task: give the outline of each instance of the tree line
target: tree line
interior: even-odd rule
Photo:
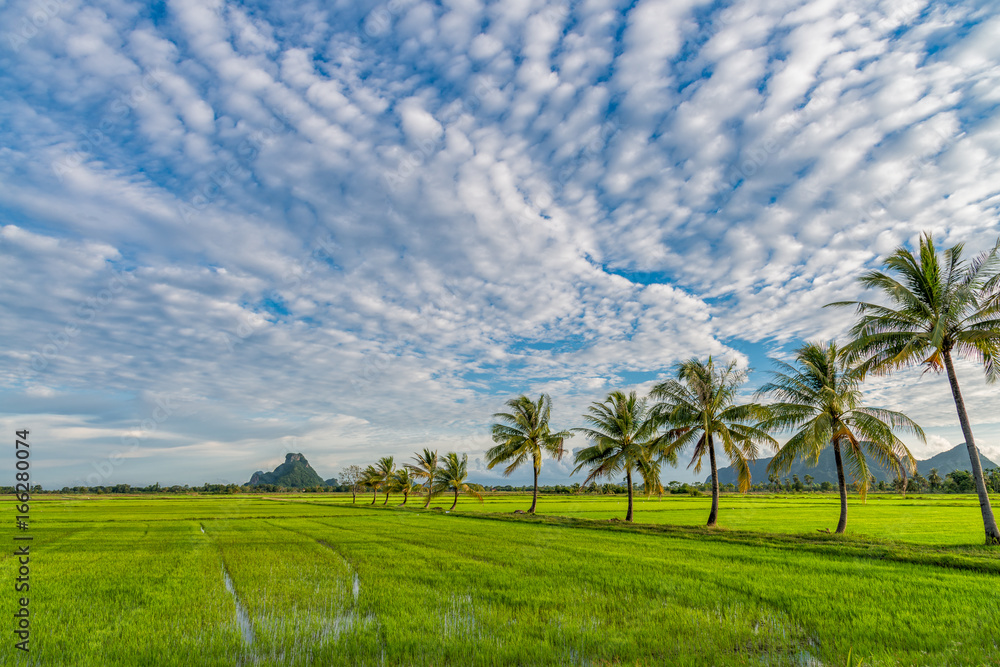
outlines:
[[[533,474],[531,513],[536,512],[542,459],[546,455],[561,461],[567,440],[581,434],[589,445],[573,452],[574,474],[585,469],[584,488],[600,479],[624,479],[628,501],[625,521],[633,521],[633,490],[662,494],[661,472],[664,465],[677,466],[679,455],[690,456],[688,467],[698,474],[708,461],[712,499],[707,526],[717,524],[719,508],[718,447],[725,453],[737,475],[736,490],[747,493],[753,486],[749,467],[766,447],[775,453],[767,468],[772,489],[799,459],[814,466],[825,448],[833,448],[841,507],[836,533],[846,531],[849,485],[864,499],[874,480],[868,464],[869,458],[895,474],[894,487],[905,493],[908,485],[975,491],[979,500],[987,544],[1000,545],[1000,535],[990,502],[989,491],[955,369],[954,357],[968,358],[982,366],[988,384],[1000,378],[1000,238],[992,249],[966,261],[961,243],[938,253],[930,233],[923,233],[916,254],[902,245],[886,258],[881,269],[862,274],[858,282],[879,294],[881,302],[845,301],[826,306],[854,308],[856,317],[847,342],[808,342],[797,349],[791,362],[774,359],[770,379],[747,401],[739,394],[749,375],[734,361],[720,366],[713,358],[692,358],[674,365],[672,378],[656,384],[647,397],[615,390],[588,407],[582,427],[556,431],[551,424],[552,399],[543,393],[536,401],[524,395],[506,401],[506,411],[495,413],[491,433],[495,445],[485,453],[489,469],[503,464],[505,476],[530,463]],[[923,429],[902,412],[864,405],[862,383],[870,376],[882,376],[913,366],[946,373],[970,459],[971,471],[950,473],[946,481],[926,479],[916,474],[916,461],[897,433],[908,433],[925,442]],[[411,492],[426,491],[426,508],[435,493],[454,492],[453,510],[462,492],[482,500],[481,488],[466,483],[466,457],[449,452],[439,464],[437,453],[426,450],[397,470],[391,457],[383,457],[377,464],[342,474],[348,484],[373,490],[373,505],[379,492],[403,494],[403,505]],[[787,432],[791,436],[780,446],[773,435]],[[995,491],[998,477],[993,473],[989,480]]]
[[[863,501],[871,483],[869,457],[894,473],[903,492],[916,469],[915,459],[896,433],[905,431],[924,441],[924,431],[902,412],[863,405],[862,384],[869,375],[885,375],[914,365],[946,373],[970,459],[969,479],[951,474],[952,485],[967,487],[970,481],[979,499],[987,544],[1000,545],[1000,532],[993,514],[986,481],[956,373],[954,357],[965,357],[982,365],[987,383],[996,383],[1000,370],[1000,245],[967,261],[961,243],[938,253],[930,233],[921,234],[916,254],[901,245],[885,260],[881,270],[869,271],[858,279],[863,286],[879,293],[882,302],[851,301],[832,303],[827,306],[854,308],[857,318],[845,344],[808,342],[795,351],[792,363],[772,359],[776,369],[750,402],[738,397],[749,373],[734,362],[720,366],[712,359],[690,359],[674,366],[674,378],[655,384],[647,398],[616,390],[591,405],[584,416],[585,426],[556,432],[550,425],[551,401],[544,393],[536,402],[523,395],[506,402],[508,411],[495,414],[492,436],[496,445],[487,451],[488,467],[506,464],[505,476],[531,461],[534,477],[531,513],[536,510],[542,455],[563,458],[565,440],[580,433],[590,444],[574,453],[574,471],[587,470],[584,486],[599,478],[624,478],[628,496],[626,522],[633,519],[633,477],[640,479],[645,493],[663,492],[660,475],[663,464],[677,465],[679,454],[690,455],[688,466],[699,472],[707,459],[711,473],[712,501],[707,526],[716,525],[719,508],[717,446],[722,448],[736,471],[739,491],[748,492],[752,484],[749,466],[766,446],[775,451],[767,472],[776,476],[787,473],[797,459],[815,465],[825,447],[833,448],[841,503],[837,534],[846,530],[848,474]],[[791,433],[780,447],[772,434]]]

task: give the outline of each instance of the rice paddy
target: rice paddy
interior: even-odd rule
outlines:
[[[269,497],[95,498],[38,497],[33,501],[32,646],[27,657],[8,639],[0,648],[0,663],[10,665],[828,665],[892,665],[994,665],[1000,662],[1000,552],[983,546],[974,496],[871,497],[864,506],[853,497],[847,537],[818,532],[836,525],[837,496],[723,496],[719,530],[702,529],[709,499],[674,496],[637,501],[635,527],[609,520],[624,516],[624,497],[543,496],[537,517],[511,514],[531,503],[525,496],[490,496],[484,505],[461,499],[457,513],[422,509],[422,498],[413,498],[406,509],[368,505],[365,498],[309,495]],[[6,554],[0,575],[12,582],[16,563]],[[8,594],[4,611],[10,619],[14,602]]]

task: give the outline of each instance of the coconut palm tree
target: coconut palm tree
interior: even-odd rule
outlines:
[[[497,413],[492,416],[500,422],[492,424],[492,439],[498,444],[487,451],[488,469],[505,462],[509,464],[504,470],[504,476],[508,476],[515,470],[530,459],[533,465],[534,478],[533,497],[529,513],[535,513],[538,494],[538,480],[544,452],[560,460],[564,452],[563,441],[573,435],[569,431],[551,432],[549,422],[551,410],[551,398],[543,393],[536,403],[524,395],[507,401],[505,405],[511,410],[507,413]]]
[[[464,493],[478,499],[481,504],[483,500],[482,495],[465,482],[467,478],[467,454],[463,454],[460,459],[456,453],[452,452],[447,454],[443,459],[441,467],[437,469],[435,476],[435,486],[439,492],[454,491],[454,501],[449,511],[454,510],[457,504],[459,493]]]
[[[373,490],[373,501],[369,504],[374,505],[377,498],[377,493],[383,482],[383,478],[373,465],[369,465],[362,473],[360,481],[360,485],[365,488],[369,488]]]
[[[433,496],[433,485],[438,464],[438,453],[425,448],[422,453],[418,453],[413,456],[414,463],[406,465],[417,479],[426,479],[426,486],[427,498],[424,506],[425,510],[429,505]]]
[[[400,506],[404,506],[407,503],[409,494],[420,488],[408,467],[404,466],[394,472],[392,479],[392,490],[404,494],[404,499]]]
[[[893,433],[893,429],[905,429],[923,440],[924,434],[920,427],[902,413],[862,406],[861,372],[849,365],[834,341],[825,345],[807,343],[795,352],[795,366],[778,360],[771,360],[778,369],[771,372],[772,379],[758,390],[757,395],[773,397],[778,402],[767,404],[772,416],[764,424],[764,428],[795,431],[769,463],[767,471],[778,474],[787,473],[795,460],[801,459],[814,466],[822,450],[832,445],[836,464],[841,502],[840,518],[835,532],[844,533],[847,520],[847,487],[844,470],[845,457],[861,498],[865,498],[871,477],[867,460],[870,456],[903,480],[915,471],[915,460],[903,442]]]
[[[918,255],[901,246],[883,262],[884,271],[870,271],[860,278],[861,285],[882,292],[889,305],[853,301],[828,304],[832,306],[855,306],[860,318],[850,331],[853,338],[843,351],[862,373],[886,374],[903,367],[922,365],[935,372],[946,371],[965,441],[981,509],[987,544],[1000,545],[1000,533],[992,510],[977,448],[954,366],[953,354],[973,359],[983,365],[987,382],[993,384],[1000,376],[1000,244],[970,261],[962,260],[964,247],[961,243],[938,254],[930,232],[920,236]]]
[[[381,486],[385,493],[385,499],[383,503],[384,507],[387,504],[390,494],[393,490],[393,479],[395,471],[395,466],[393,457],[381,457],[374,467],[381,480]]]
[[[663,402],[657,408],[658,412],[671,422],[671,439],[663,448],[664,455],[673,456],[693,444],[693,454],[688,467],[693,465],[696,473],[700,472],[704,455],[709,455],[712,484],[712,503],[707,526],[715,526],[717,521],[719,497],[719,486],[715,447],[716,437],[720,440],[724,450],[737,473],[739,491],[744,494],[752,485],[749,463],[756,460],[760,443],[776,446],[776,441],[764,430],[756,425],[769,416],[767,409],[757,403],[738,403],[737,391],[747,380],[747,370],[737,369],[735,360],[723,368],[717,368],[711,356],[706,363],[694,358],[675,365],[677,379],[659,383],[652,389],[651,396]]]
[[[663,421],[659,414],[649,406],[645,398],[639,399],[634,391],[627,395],[620,391],[613,391],[601,402],[593,402],[584,418],[589,426],[572,429],[586,436],[592,445],[576,452],[573,460],[577,465],[573,473],[585,467],[590,471],[583,486],[601,477],[618,477],[621,473],[625,474],[628,497],[626,521],[633,522],[633,472],[637,472],[643,480],[646,497],[655,491],[662,494],[660,478],[660,463],[663,457],[658,447],[664,438],[660,431]]]

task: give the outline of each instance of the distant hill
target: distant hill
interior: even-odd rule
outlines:
[[[284,462],[271,472],[265,472],[261,471],[255,472],[245,486],[255,486],[263,484],[273,484],[291,488],[303,488],[328,485],[309,464],[302,453],[288,453]]]
[[[943,478],[946,474],[955,470],[969,470],[970,464],[968,452],[964,443],[924,460],[917,460],[917,472],[926,478],[932,468],[936,468],[939,475]],[[803,482],[805,474],[812,475],[816,484],[828,481],[837,484],[835,458],[832,448],[824,449],[815,468],[808,466],[802,461],[796,461],[788,472],[780,476],[783,478],[798,475]],[[766,469],[772,458],[762,458],[749,466],[753,483],[767,482],[768,474]],[[869,460],[869,469],[877,481],[891,482],[896,476],[881,468],[876,461]],[[737,483],[736,471],[731,467],[719,469],[719,484]],[[981,466],[985,469],[996,468],[1000,466],[983,456],[980,451]],[[845,461],[845,473],[848,484],[852,480]],[[710,476],[706,483],[711,481]]]

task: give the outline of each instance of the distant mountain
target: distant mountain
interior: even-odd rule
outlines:
[[[940,453],[928,459],[917,461],[917,471],[925,478],[934,467],[942,478],[948,473],[957,470],[969,470],[970,464],[968,452],[964,443],[944,452]],[[837,484],[835,457],[831,447],[823,450],[815,467],[807,466],[803,461],[796,461],[788,472],[780,476],[791,479],[792,475],[798,475],[803,482],[805,474],[812,475],[816,484],[828,481]],[[750,465],[751,478],[753,483],[767,482],[768,474],[766,469],[772,458],[763,458]],[[878,463],[869,459],[869,469],[877,481],[891,482],[895,476],[882,468]],[[736,471],[731,467],[719,469],[719,484],[737,483]],[[985,469],[1000,467],[995,463],[983,456],[980,451],[981,466]],[[845,474],[849,484],[851,477],[845,460]],[[708,477],[707,484],[712,479]]]
[[[324,485],[332,487],[334,486],[338,486],[338,482],[337,482],[336,478],[331,478],[324,481]]]
[[[327,485],[325,481],[315,472],[302,453],[288,453],[284,462],[271,472],[265,472],[261,471],[255,472],[245,486],[255,486],[263,484],[273,484],[291,488],[303,488]]]

